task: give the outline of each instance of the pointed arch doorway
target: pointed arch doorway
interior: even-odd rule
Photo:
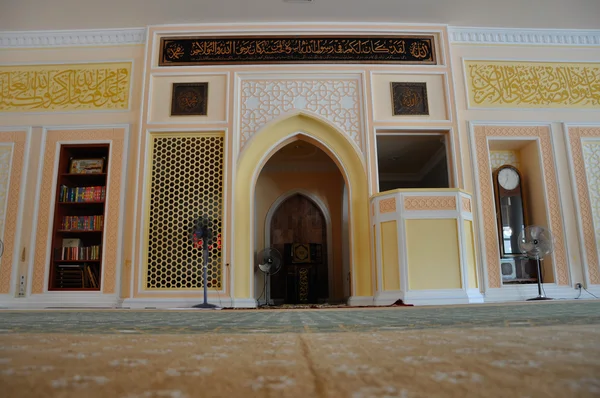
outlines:
[[[233,217],[233,257],[232,282],[234,295],[233,302],[235,307],[253,307],[257,305],[255,290],[256,286],[255,267],[256,249],[260,246],[256,240],[261,239],[256,230],[261,223],[261,219],[256,215],[259,208],[256,202],[257,182],[263,168],[269,159],[282,148],[291,143],[298,141],[306,142],[320,149],[334,162],[343,180],[341,191],[347,193],[347,206],[349,283],[350,287],[349,303],[353,305],[372,304],[374,288],[374,269],[371,263],[369,217],[369,196],[365,162],[360,150],[347,135],[316,116],[301,114],[296,114],[271,123],[255,134],[245,145],[238,159],[236,170]],[[344,194],[340,193],[343,202]]]
[[[306,298],[309,303],[334,301],[335,295],[334,279],[338,276],[338,282],[343,282],[343,272],[335,272],[334,253],[335,249],[332,243],[332,231],[331,218],[328,208],[317,196],[306,190],[292,190],[279,197],[271,207],[266,217],[265,226],[265,240],[266,246],[275,248],[286,257],[291,247],[294,242],[304,242],[318,249],[317,258],[312,266],[313,270],[312,274],[314,278],[309,289],[310,294]],[[270,297],[264,297],[264,301],[278,303],[297,304],[294,293],[298,291],[298,281],[291,276],[293,269],[284,267],[282,272],[270,277]],[[335,230],[339,235],[339,227]]]

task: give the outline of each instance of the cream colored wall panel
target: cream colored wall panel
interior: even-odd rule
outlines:
[[[406,223],[406,229],[408,256],[408,285],[410,290],[451,289],[458,289],[462,287],[461,278],[457,219],[408,219]]]
[[[200,75],[186,76],[153,76],[151,79],[151,89],[148,123],[196,123],[219,122],[226,122],[227,118],[227,75]],[[207,112],[207,116],[171,116],[172,87],[173,83],[185,83],[208,82],[208,89]]]
[[[383,274],[383,290],[391,290],[393,291],[400,290],[399,252],[398,239],[398,229],[396,220],[381,222],[381,250]]]
[[[440,74],[373,74],[372,81],[374,116],[375,121],[406,120],[416,119],[420,120],[439,121],[445,121],[449,119],[446,101],[444,75]],[[429,115],[401,116],[393,116],[392,105],[391,82],[425,82],[427,85],[427,93],[429,109]]]
[[[473,228],[473,222],[470,220],[463,221],[464,226],[465,240],[464,244],[466,248],[465,253],[467,265],[467,278],[468,288],[478,288],[477,266],[476,265],[475,248]]]

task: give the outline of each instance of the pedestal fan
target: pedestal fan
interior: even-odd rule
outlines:
[[[552,252],[553,248],[553,242],[552,233],[543,227],[534,225],[527,227],[520,233],[518,243],[520,251],[529,257],[535,259],[537,264],[537,272],[538,296],[527,300],[551,300],[551,298],[546,297],[543,291],[541,281],[541,266],[540,264],[544,257]]]
[[[213,234],[210,227],[213,225],[211,218],[203,217],[198,220],[191,233],[191,239],[195,249],[202,250],[202,261],[203,283],[203,303],[195,305],[192,308],[205,309],[221,309],[216,305],[208,303],[207,298],[207,272],[209,251],[212,247]]]
[[[258,268],[264,275],[264,284],[265,298],[266,306],[270,306],[270,276],[275,274],[279,272],[282,266],[282,257],[280,253],[277,249],[270,247],[271,248],[266,248],[259,252],[257,256]]]

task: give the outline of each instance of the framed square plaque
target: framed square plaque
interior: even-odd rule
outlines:
[[[207,116],[208,82],[201,82],[199,83],[173,83],[172,93],[171,116]]]
[[[426,83],[422,82],[391,82],[392,100],[392,108],[394,116],[405,115],[429,115],[427,93]]]

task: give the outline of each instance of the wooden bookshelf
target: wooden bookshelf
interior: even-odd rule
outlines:
[[[62,145],[60,149],[59,170],[57,178],[53,229],[52,234],[52,254],[50,262],[49,290],[74,291],[99,291],[101,286],[103,241],[104,231],[106,196],[106,189],[109,149],[109,144],[86,144],[84,145]]]

